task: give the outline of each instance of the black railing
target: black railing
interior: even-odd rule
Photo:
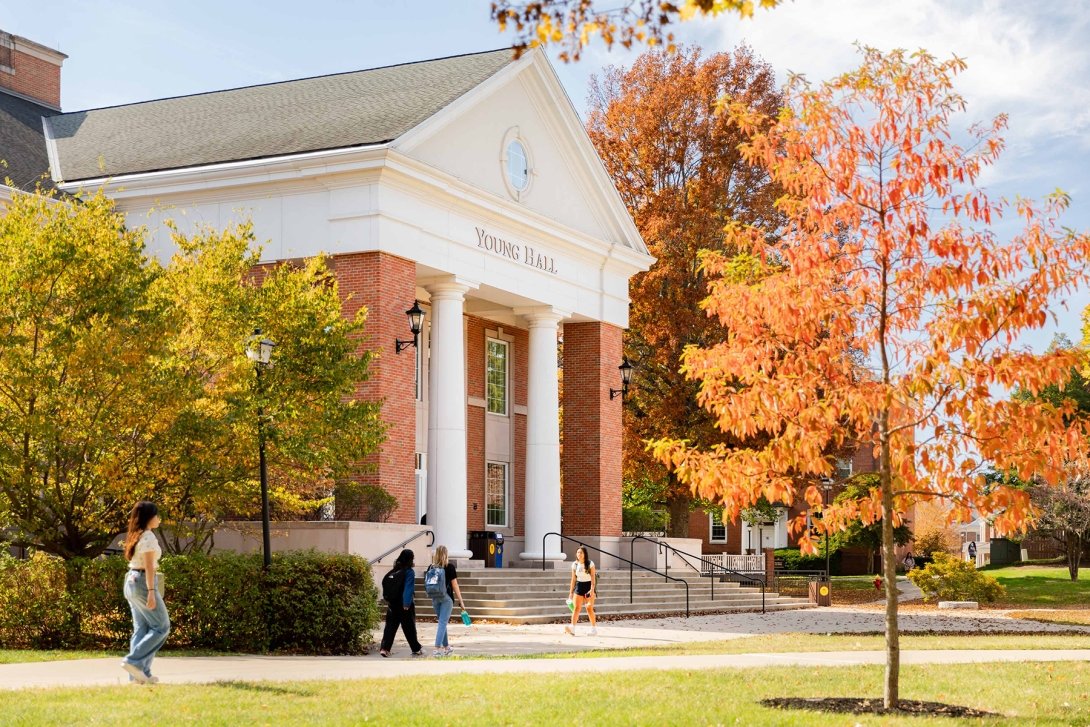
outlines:
[[[423,535],[428,535],[432,537],[427,547],[434,545],[435,539],[434,532],[429,529],[418,532],[384,552],[375,558],[369,560],[369,564],[373,565],[385,557],[409,544]]]
[[[682,551],[669,544],[647,536],[637,535],[630,542],[630,558],[634,558],[634,545],[637,540],[643,540],[655,544],[660,552],[665,552],[665,569],[668,573],[669,565],[669,553],[672,551],[677,555],[691,568],[703,577],[703,570],[692,565],[689,558],[693,558],[702,564],[721,571],[720,575],[711,577],[711,600],[714,601],[714,584],[718,577],[734,579],[750,582],[761,589],[762,613],[766,613],[766,578],[751,575],[736,571],[698,556]]]
[[[666,579],[678,582],[684,585],[686,596],[686,617],[690,617],[690,606],[689,583],[683,579],[673,577],[613,553],[608,552],[571,537],[554,532],[550,532],[543,535],[542,546],[542,570],[546,571],[546,551],[545,544],[548,537],[553,536],[560,538],[562,542],[566,540],[605,556],[614,558],[619,561],[626,562],[630,565],[630,604],[634,602],[634,568],[637,567],[663,577]]]
[[[809,595],[809,583],[815,581],[821,581],[829,579],[826,570],[775,570],[774,575],[774,588],[778,594],[800,597]]]

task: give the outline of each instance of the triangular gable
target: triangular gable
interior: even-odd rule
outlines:
[[[646,255],[647,249],[611,181],[560,82],[543,53],[534,49],[390,144],[393,149],[458,178],[479,189],[508,201],[514,198],[505,181],[503,159],[506,142],[515,134],[525,143],[532,161],[533,175],[531,186],[518,204],[604,243],[618,244]]]

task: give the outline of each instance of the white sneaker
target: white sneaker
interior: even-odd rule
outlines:
[[[148,684],[153,684],[151,685],[157,684],[160,682],[159,678],[153,675],[147,675]]]
[[[588,632],[587,636],[597,636],[598,632],[596,628],[592,627]]]
[[[149,681],[148,677],[143,672],[140,668],[135,665],[123,662],[120,667],[129,674],[136,683],[141,684],[147,684]]]
[[[444,649],[443,654],[445,656],[450,656],[452,655],[454,650],[452,646],[449,646]]]
[[[568,635],[575,636],[575,632],[571,626],[566,626],[565,625],[564,630]]]

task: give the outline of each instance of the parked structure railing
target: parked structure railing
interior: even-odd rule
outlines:
[[[684,586],[686,595],[686,617],[690,617],[690,594],[689,583],[681,578],[677,578],[635,562],[634,560],[606,551],[574,538],[554,532],[548,532],[542,538],[542,571],[546,570],[546,542],[548,537],[554,536],[560,538],[562,542],[565,540],[619,561],[628,563],[630,567],[630,603],[634,603],[634,569],[639,568],[663,577],[667,580],[679,582]]]
[[[630,543],[630,556],[634,557],[635,541],[641,540],[655,544],[660,552],[665,554],[665,570],[669,571],[669,555],[672,551],[690,568],[703,577],[706,569],[710,569],[711,601],[715,600],[714,590],[716,581],[720,578],[728,579],[732,582],[745,582],[761,589],[762,613],[766,613],[766,578],[762,575],[756,575],[739,572],[713,562],[702,556],[698,556],[682,551],[670,544],[656,539],[641,535],[633,537]],[[700,565],[693,565],[693,560],[698,561]]]
[[[387,556],[398,550],[403,548],[410,543],[425,535],[431,536],[427,547],[433,546],[435,541],[434,531],[427,529],[418,532],[382,553],[381,555],[369,560],[369,564],[374,565]]]

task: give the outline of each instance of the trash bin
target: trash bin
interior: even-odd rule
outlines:
[[[502,567],[503,559],[503,534],[491,531],[470,531],[468,535],[468,544],[474,559],[483,560],[485,567]]]
[[[829,579],[823,579],[811,580],[809,583],[809,601],[819,606],[831,606],[831,585]]]

